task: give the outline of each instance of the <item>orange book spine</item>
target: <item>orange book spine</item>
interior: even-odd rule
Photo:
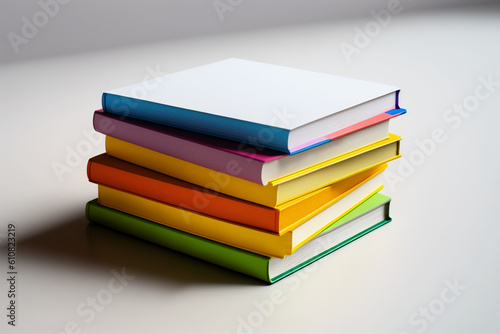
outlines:
[[[117,189],[200,213],[273,232],[278,232],[278,210],[232,197],[189,183],[165,175],[112,157],[105,154],[89,159],[87,170],[89,181]]]

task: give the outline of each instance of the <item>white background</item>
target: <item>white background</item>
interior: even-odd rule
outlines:
[[[287,7],[256,11],[249,2],[242,2],[220,20],[211,3],[199,9],[199,21],[181,13],[176,18],[182,28],[193,22],[193,32],[184,34],[169,30],[150,39],[140,21],[132,21],[133,4],[115,5],[117,15],[104,25],[104,16],[90,6],[77,12],[82,3],[70,2],[14,56],[7,38],[2,39],[2,62],[0,69],[0,97],[2,149],[0,289],[0,332],[5,333],[349,333],[499,333],[499,224],[494,206],[498,201],[500,160],[498,156],[500,112],[500,7],[446,7],[447,2],[437,3],[442,9],[411,11],[413,3],[402,1],[402,12],[392,16],[388,25],[372,32],[368,43],[354,42],[359,30],[377,26],[370,10],[382,11],[387,3],[382,1],[351,10],[313,2],[301,22],[296,1],[289,21],[283,13]],[[96,197],[97,187],[86,180],[86,160],[104,151],[103,138],[92,131],[92,112],[99,107],[102,91],[163,74],[231,57],[236,57],[392,84],[402,88],[401,104],[409,113],[391,121],[391,131],[402,136],[403,158],[391,163],[385,193],[393,197],[392,212],[393,222],[314,264],[310,268],[270,286],[251,278],[87,223],[83,213],[85,202]],[[7,326],[7,257],[4,246],[8,222],[17,225],[17,327]],[[32,16],[39,8],[1,4],[12,11],[2,11],[2,35],[21,29],[21,16]],[[78,306],[97,296],[112,296],[94,318],[77,313]],[[119,293],[107,294],[113,270],[135,276]],[[126,26],[134,33],[128,46],[112,40],[107,29]],[[71,30],[71,22],[88,22],[95,13],[99,30],[89,35]],[[470,110],[464,117],[446,120],[449,110],[466,104]],[[359,50],[347,58],[340,49],[346,42]],[[266,14],[252,29],[247,16]],[[65,165],[72,170],[58,176],[53,165]],[[429,140],[434,132],[441,132],[441,142],[430,145]],[[461,286],[455,294],[446,290],[449,283]],[[483,81],[494,81],[488,92]],[[126,33],[118,31],[114,33],[125,40]],[[68,161],[69,151],[78,154]],[[68,41],[81,46],[72,49]],[[115,48],[103,49],[107,42]],[[277,24],[270,24],[275,13]],[[421,313],[430,308],[427,318]]]

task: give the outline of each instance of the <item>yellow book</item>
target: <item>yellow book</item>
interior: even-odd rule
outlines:
[[[346,178],[350,176],[399,157],[399,145],[401,137],[390,133],[388,138],[340,156],[335,157],[315,166],[273,181],[265,186],[213,170],[130,143],[108,136],[106,138],[106,151],[109,155],[206,188],[211,190],[270,207],[275,207],[286,202]]]
[[[382,173],[378,173],[359,185],[332,205],[294,229],[281,235],[243,225],[194,212],[189,211],[157,201],[101,185],[98,186],[99,193],[98,198],[100,204],[138,217],[206,238],[266,256],[282,258],[293,253],[298,248],[335,222],[378,191],[383,187]]]

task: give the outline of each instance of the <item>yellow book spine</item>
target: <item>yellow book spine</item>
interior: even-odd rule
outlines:
[[[106,152],[110,155],[115,157],[156,171],[209,189],[242,199],[270,207],[275,207],[277,204],[277,188],[270,184],[265,186],[219,172],[185,161],[124,141],[106,135]]]
[[[292,253],[292,233],[290,232],[281,236],[244,226],[188,211],[149,199],[104,186],[98,185],[99,197],[99,204],[145,219],[203,237],[249,251],[271,257],[276,257],[281,258]]]

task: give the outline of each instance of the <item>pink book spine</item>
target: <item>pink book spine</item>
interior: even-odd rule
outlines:
[[[224,148],[220,148],[210,143],[192,139],[201,135],[190,133],[176,129],[172,129],[173,134],[167,132],[167,127],[150,127],[138,122],[131,122],[118,117],[110,116],[100,111],[95,111],[93,124],[96,131],[115,138],[122,140],[180,159],[220,172],[244,179],[255,183],[262,184],[261,172],[264,161],[253,158],[257,155],[250,152],[238,152],[241,154],[236,154],[231,150]],[[212,137],[202,135],[203,139],[212,141]],[[180,136],[181,133],[185,134],[185,137]],[[214,142],[219,141],[215,138]],[[193,138],[187,137],[192,135]]]

